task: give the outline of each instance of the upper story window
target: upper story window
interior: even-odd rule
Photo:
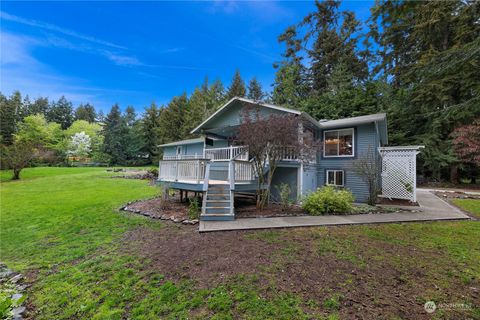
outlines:
[[[324,157],[354,157],[354,128],[347,128],[349,129],[333,130],[323,131],[324,137],[324,144],[323,149]]]

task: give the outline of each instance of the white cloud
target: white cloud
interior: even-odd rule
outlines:
[[[26,25],[44,29],[45,30],[61,33],[65,35],[86,41],[97,44],[114,48],[121,49],[127,49],[126,47],[119,45],[91,36],[83,34],[61,27],[51,24],[37,20],[27,19],[13,15],[7,13],[3,11],[0,11],[0,19],[2,19]]]

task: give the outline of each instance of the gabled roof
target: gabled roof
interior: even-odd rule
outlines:
[[[378,121],[386,121],[386,113],[378,113],[380,114],[375,114],[355,117],[345,118],[335,120],[321,121],[319,123],[321,128],[324,129],[351,125],[357,125],[375,122]]]
[[[192,134],[198,133],[201,128],[209,123],[213,119],[218,115],[226,111],[230,106],[234,105],[234,101],[239,101],[248,103],[263,107],[280,111],[292,114],[304,116],[303,117],[317,127],[319,127],[318,122],[312,117],[306,113],[296,110],[278,106],[253,100],[245,98],[238,97],[234,97],[226,103],[208,118],[204,121],[198,126],[191,131]]]
[[[200,138],[189,139],[172,142],[156,146],[159,147],[163,147],[174,146],[191,144],[198,143],[203,143],[205,139],[204,137],[200,137]]]

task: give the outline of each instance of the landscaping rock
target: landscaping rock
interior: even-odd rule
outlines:
[[[190,220],[190,224],[192,224],[193,225],[198,223],[198,219],[192,219],[194,220]]]
[[[188,219],[181,221],[183,225],[184,224],[190,224],[190,220],[186,220]]]
[[[14,319],[19,316],[21,317],[24,312],[25,312],[26,308],[23,306],[19,306],[21,307],[17,307],[12,310],[13,315]]]
[[[12,295],[11,299],[16,302],[16,301],[20,300],[23,296],[24,295],[20,293],[16,293]]]
[[[24,277],[20,274],[18,274],[16,275],[9,280],[13,283],[16,283]]]

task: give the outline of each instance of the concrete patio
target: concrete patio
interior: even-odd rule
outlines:
[[[200,221],[199,231],[202,232],[260,229],[320,226],[345,225],[385,223],[415,222],[447,220],[467,220],[471,218],[463,213],[458,209],[439,198],[427,190],[417,189],[417,201],[421,207],[417,207],[420,212],[405,212],[382,214],[371,214],[349,215],[281,217],[263,218],[245,218],[232,221]],[[408,207],[412,209],[416,207]]]

